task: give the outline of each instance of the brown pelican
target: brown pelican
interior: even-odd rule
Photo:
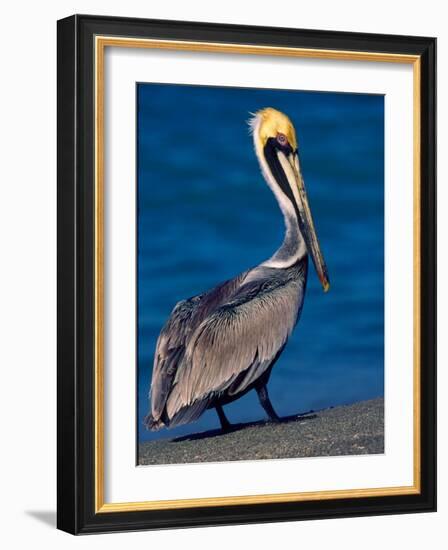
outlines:
[[[250,122],[256,154],[264,177],[275,196],[284,215],[286,229],[283,244],[268,260],[204,293],[182,301],[175,306],[159,336],[156,347],[150,392],[151,409],[145,420],[146,427],[153,430],[194,422],[207,408],[216,408],[223,430],[231,427],[222,407],[255,388],[261,404],[271,421],[279,420],[268,396],[267,385],[272,368],[282,352],[300,316],[306,287],[309,253],[325,292],[329,287],[329,277],[316,235],[299,162],[296,134],[290,119],[284,114],[272,108],[266,108],[256,113]]]

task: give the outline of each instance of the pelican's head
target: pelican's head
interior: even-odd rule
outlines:
[[[291,203],[298,221],[299,228],[312,259],[322,285],[326,292],[329,288],[329,279],[327,270],[315,231],[300,165],[298,150],[298,144],[295,129],[289,118],[283,113],[269,107],[256,112],[250,122],[253,135],[255,149],[262,171],[268,183],[280,201],[285,200]]]

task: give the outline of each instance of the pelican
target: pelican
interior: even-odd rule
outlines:
[[[177,303],[160,333],[156,346],[150,392],[151,408],[144,422],[148,429],[155,430],[165,427],[169,428],[193,422],[207,409],[215,407],[223,430],[229,430],[231,426],[222,407],[254,389],[257,393],[259,401],[271,422],[280,421],[269,398],[267,385],[272,369],[285,347],[302,311],[308,273],[308,255],[310,255],[324,291],[329,290],[329,277],[316,234],[300,166],[296,133],[290,119],[280,111],[267,107],[255,113],[249,123],[253,137],[254,146],[262,174],[278,202],[285,220],[285,236],[280,248],[267,260],[208,291]]]

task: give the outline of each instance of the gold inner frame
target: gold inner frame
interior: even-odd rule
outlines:
[[[110,36],[95,36],[95,63],[95,268],[95,355],[94,359],[95,383],[95,513],[172,509],[214,506],[307,501],[383,496],[420,494],[421,468],[420,445],[421,439],[420,408],[420,309],[420,240],[420,185],[421,146],[420,141],[421,105],[420,95],[421,77],[421,65],[420,56],[410,55],[285,47],[257,46],[259,45],[129,38]],[[413,244],[414,261],[413,266],[414,334],[413,353],[413,436],[414,480],[411,486],[286,493],[152,501],[109,503],[104,502],[104,63],[105,47],[116,47],[205,52],[278,56],[338,60],[404,63],[413,65]]]

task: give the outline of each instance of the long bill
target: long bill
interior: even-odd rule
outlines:
[[[298,216],[299,227],[306,244],[307,249],[311,256],[318,276],[325,292],[329,290],[330,285],[328,271],[322,253],[316,233],[303,178],[301,172],[299,160],[297,152],[291,153],[287,156],[284,152],[278,150],[277,154],[289,187],[292,192]]]

